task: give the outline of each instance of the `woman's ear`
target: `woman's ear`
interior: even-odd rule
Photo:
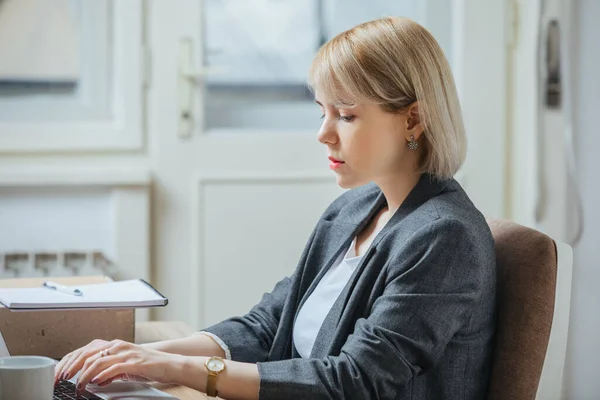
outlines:
[[[408,106],[406,113],[407,118],[406,121],[406,129],[409,136],[413,136],[417,141],[424,130],[424,128],[419,110],[419,105],[417,101]]]

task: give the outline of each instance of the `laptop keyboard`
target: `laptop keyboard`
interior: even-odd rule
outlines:
[[[76,395],[76,386],[71,382],[62,380],[55,386],[53,400],[93,400],[97,399],[101,400],[101,398],[89,392],[85,391],[79,396]]]

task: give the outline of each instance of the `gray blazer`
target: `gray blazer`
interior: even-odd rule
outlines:
[[[205,330],[218,336],[229,346],[233,360],[257,364],[260,377],[260,399],[428,399],[472,400],[485,398],[488,384],[495,326],[495,257],[493,240],[487,222],[455,180],[438,181],[424,174],[400,208],[377,236],[324,321],[309,359],[302,359],[294,348],[292,337],[293,325],[298,311],[326,271],[357,234],[385,204],[385,198],[377,185],[370,184],[346,192],[331,204],[319,220],[291,277],[282,280],[245,316],[228,319]]]

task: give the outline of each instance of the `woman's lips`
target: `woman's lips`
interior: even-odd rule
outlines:
[[[330,161],[330,169],[334,170],[340,168],[344,163],[343,161],[339,160],[336,159],[332,157],[328,157]]]

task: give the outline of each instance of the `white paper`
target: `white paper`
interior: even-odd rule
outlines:
[[[45,287],[33,288],[6,288],[0,289],[0,303],[10,308],[36,309],[55,308],[79,308],[104,307],[108,308],[115,307],[138,307],[161,306],[166,305],[167,300],[144,282],[140,280],[128,280],[96,284],[72,286],[69,287],[79,289],[83,292],[83,296],[77,296],[56,291]]]

